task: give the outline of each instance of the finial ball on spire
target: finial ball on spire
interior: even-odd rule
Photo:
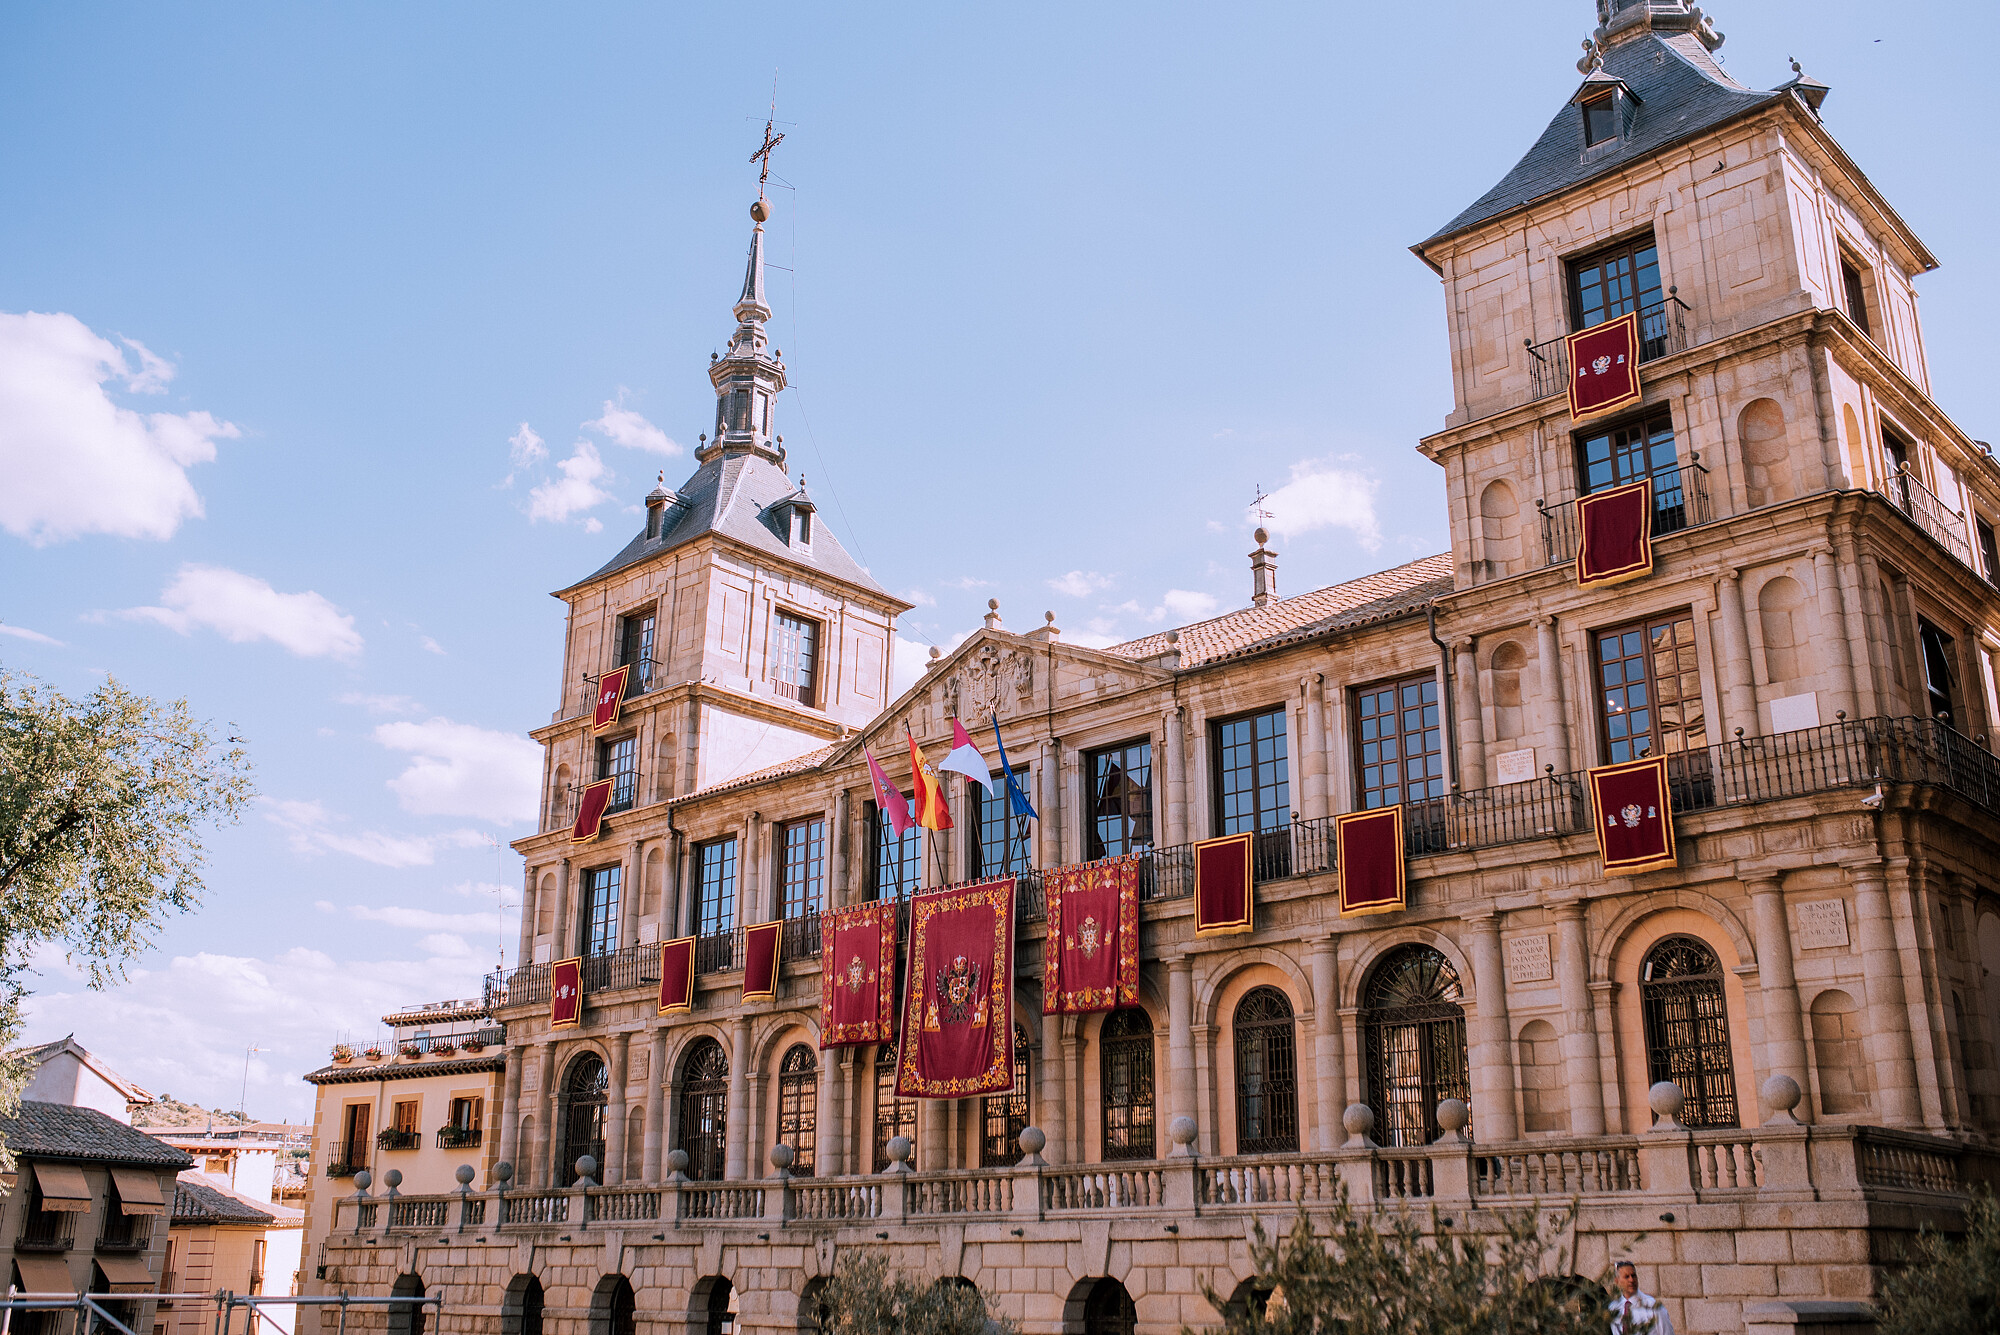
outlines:
[[[1254,539],[1260,546],[1268,542],[1269,538],[1268,531],[1261,527],[1255,530]]]
[[[768,220],[770,213],[767,201],[761,197],[751,205],[750,214],[755,222],[761,223]]]

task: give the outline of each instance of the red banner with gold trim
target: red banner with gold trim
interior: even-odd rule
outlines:
[[[1344,917],[1398,911],[1407,908],[1407,883],[1402,803],[1390,807],[1342,815],[1336,818],[1336,845],[1340,915]]]
[[[1122,857],[1055,869],[1044,874],[1047,932],[1044,978],[1044,1014],[1103,1012],[1137,1001],[1139,977],[1138,932],[1138,858]]]
[[[1666,758],[1656,757],[1591,769],[1588,778],[1603,869],[1608,874],[1626,876],[1676,865],[1676,856]]]
[[[1195,935],[1201,937],[1246,933],[1252,930],[1254,899],[1252,867],[1252,834],[1246,832],[1197,842],[1193,850],[1195,881]]]
[[[581,971],[581,956],[556,961],[551,967],[551,998],[550,1029],[560,1029],[579,1026],[582,1004]]]
[[[590,784],[583,790],[572,834],[573,845],[594,842],[602,831],[603,819],[611,798],[613,780],[605,779]]]
[[[1572,334],[1565,339],[1569,362],[1568,406],[1572,419],[1578,422],[1618,411],[1642,398],[1638,372],[1640,352],[1639,317],[1635,311]]]
[[[903,1037],[897,1066],[896,1097],[947,1099],[1010,1092],[1014,1084],[1013,1041],[1014,906],[1016,882],[1010,877],[914,896],[911,905]]]
[[[745,954],[742,999],[746,1001],[775,999],[779,975],[783,920],[749,926],[745,930]]]
[[[602,675],[598,681],[592,721],[593,731],[600,731],[617,726],[626,685],[631,670],[629,665],[619,667]]]
[[[695,937],[690,936],[660,943],[660,986],[658,1014],[691,1012],[694,993],[695,971]]]
[[[894,994],[897,929],[897,902],[891,900],[862,903],[827,911],[821,918],[822,959],[820,1049],[894,1042],[896,1037]]]
[[[1576,502],[1578,539],[1575,567],[1577,583],[1585,587],[1615,584],[1648,575],[1653,571],[1652,522],[1655,511],[1651,479],[1580,497]]]

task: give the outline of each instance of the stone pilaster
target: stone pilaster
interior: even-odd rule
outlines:
[[[1564,1027],[1561,1043],[1571,1122],[1569,1130],[1574,1135],[1603,1135],[1606,1126],[1602,1062],[1589,985],[1585,915],[1581,904],[1569,903],[1556,908],[1558,990],[1564,1014]]]
[[[1498,916],[1489,912],[1467,919],[1470,932],[1469,953],[1474,974],[1475,1017],[1469,1026],[1472,1096],[1480,1140],[1508,1142],[1517,1138],[1518,1130],[1510,1034]]]
[[[626,1180],[625,1169],[626,1163],[629,1062],[629,1052],[632,1033],[626,1031],[611,1035],[611,1057],[606,1114],[606,1143],[604,1163],[600,1165],[599,1181],[607,1186],[617,1185]]]
[[[1761,999],[1764,1050],[1760,1064],[1765,1074],[1784,1074],[1794,1079],[1803,1091],[1811,1088],[1807,1068],[1807,1054],[1785,902],[1778,879],[1771,878],[1754,881],[1750,884],[1752,922],[1758,959],[1758,980]],[[1802,1101],[1798,1112],[1810,1114],[1806,1103]]]
[[[746,1016],[736,1018],[731,1030],[731,1047],[728,1080],[728,1104],[725,1143],[725,1179],[740,1182],[746,1175],[750,1116],[747,1075],[751,1051],[750,1019]]]

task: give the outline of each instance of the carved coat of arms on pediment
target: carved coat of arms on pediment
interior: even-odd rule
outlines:
[[[954,714],[962,720],[980,720],[1013,712],[1015,698],[1024,702],[1031,696],[1033,687],[1033,657],[1019,650],[1008,651],[991,644],[984,646],[940,686],[939,701],[947,718]]]

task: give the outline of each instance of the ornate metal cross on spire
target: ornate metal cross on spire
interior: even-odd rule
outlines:
[[[1272,517],[1272,513],[1265,507],[1264,503],[1268,498],[1267,494],[1263,492],[1260,485],[1256,485],[1251,512],[1260,523],[1266,522]]]
[[[761,164],[759,183],[759,198],[763,200],[770,169],[771,152],[781,143],[785,136],[783,133],[774,133],[775,117],[775,97],[774,95],[771,110],[771,116],[768,120],[760,148],[750,156],[749,162]]]

